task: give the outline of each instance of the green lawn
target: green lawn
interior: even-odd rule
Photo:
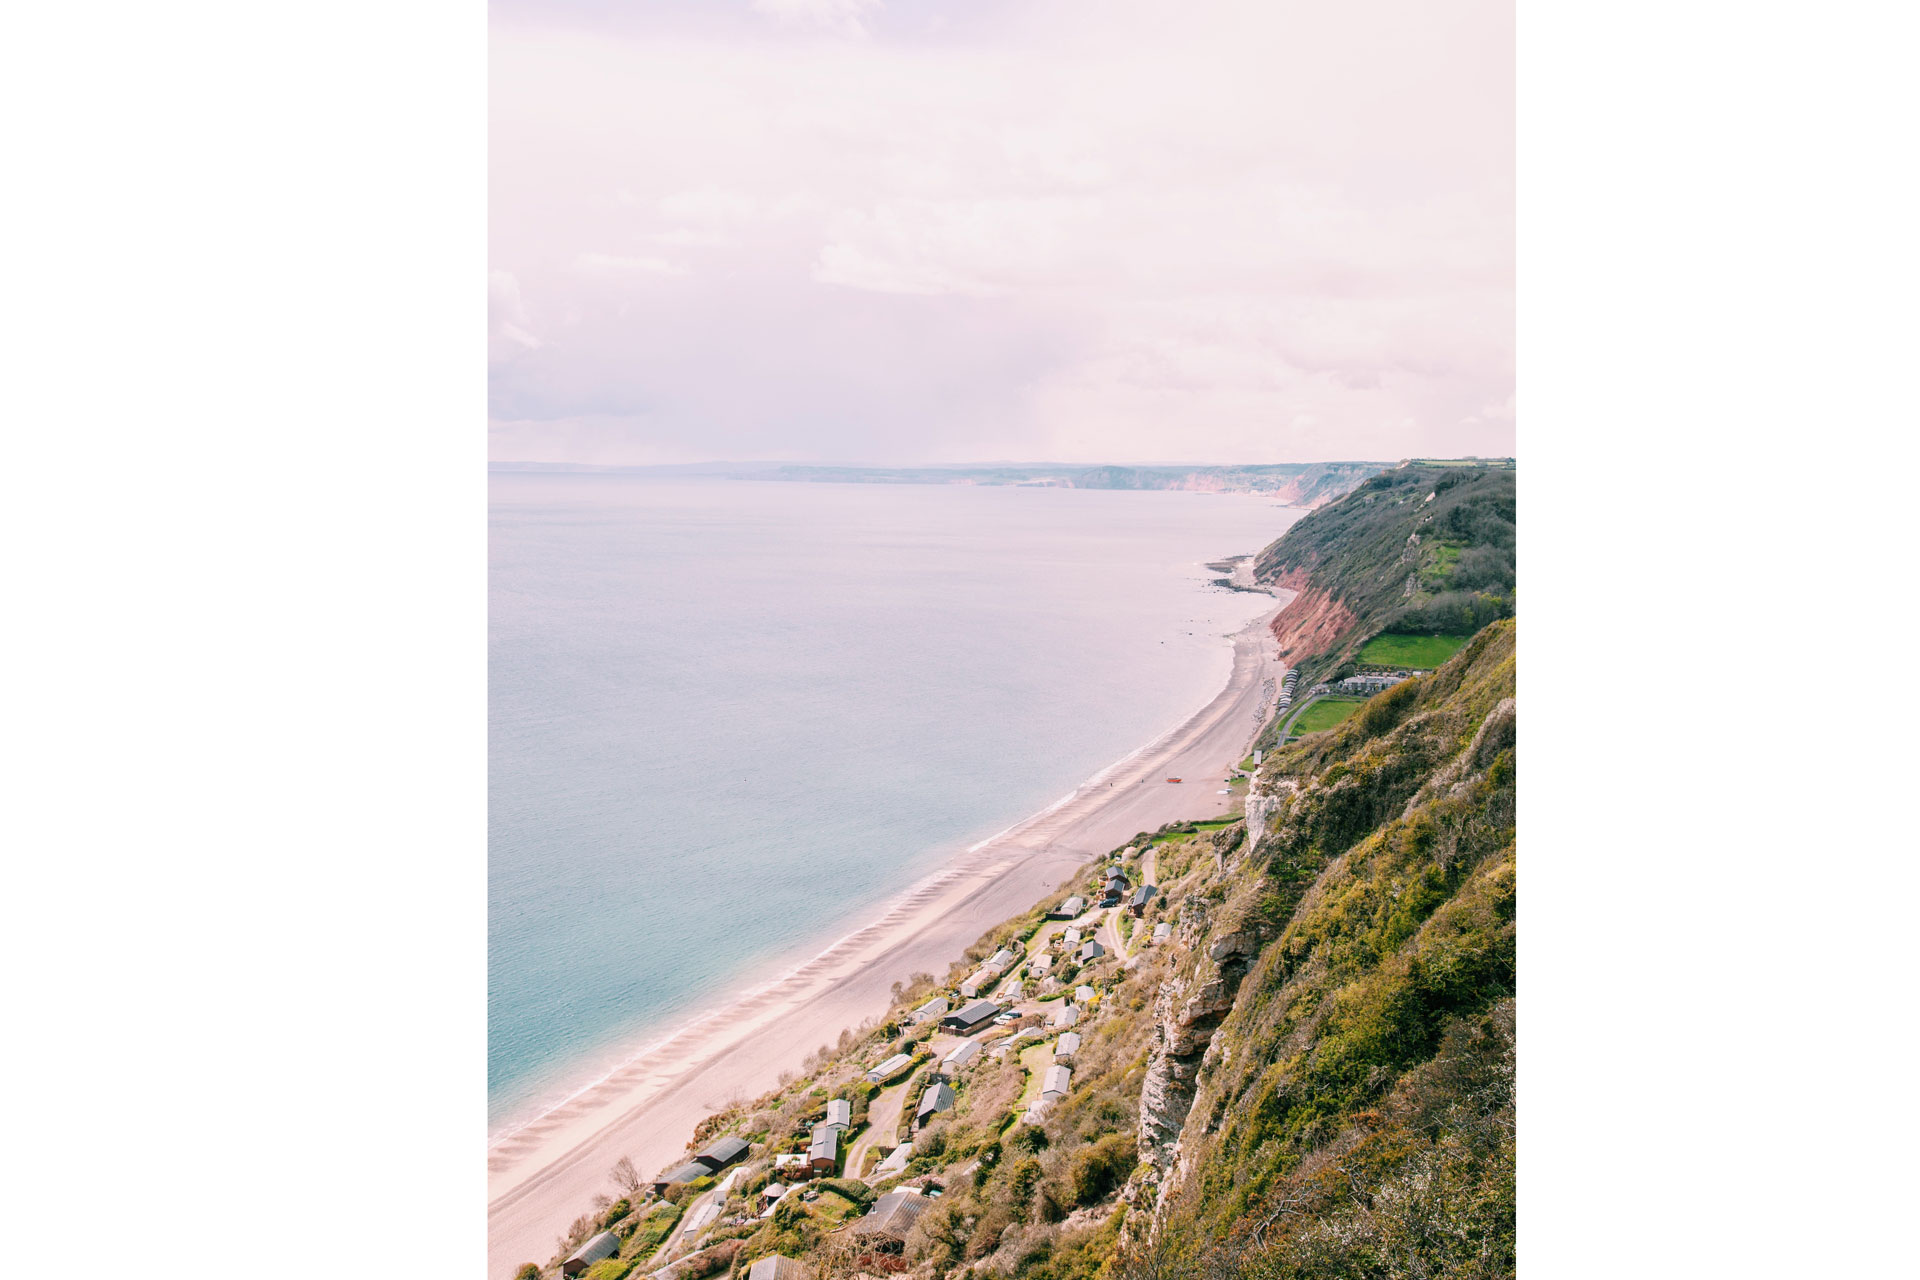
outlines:
[[[1357,654],[1357,661],[1362,664],[1427,669],[1437,668],[1463,646],[1471,637],[1467,635],[1420,635],[1382,634],[1368,641]]]
[[[1315,702],[1300,713],[1291,726],[1292,734],[1306,734],[1332,728],[1351,716],[1365,700],[1356,698],[1324,698]]]

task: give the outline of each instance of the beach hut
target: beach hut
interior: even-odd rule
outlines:
[[[1078,958],[1081,963],[1087,963],[1105,956],[1107,952],[1103,945],[1097,941],[1088,941],[1077,953]]]
[[[1128,903],[1128,908],[1131,914],[1136,918],[1141,916],[1150,900],[1159,893],[1157,887],[1152,885],[1142,885],[1134,893]]]
[[[986,1000],[978,1000],[943,1018],[940,1024],[942,1028],[967,1036],[987,1024],[1002,1012],[1001,1006]]]
[[[1082,1039],[1077,1032],[1068,1031],[1059,1036],[1053,1050],[1053,1057],[1056,1062],[1070,1062],[1077,1053]]]
[[[981,1044],[975,1040],[964,1040],[952,1049],[945,1057],[942,1064],[944,1070],[951,1072],[967,1065],[977,1054]]]
[[[1056,1064],[1048,1068],[1044,1078],[1042,1097],[1050,1101],[1056,1101],[1067,1094],[1070,1088],[1072,1072],[1069,1066],[1062,1064]]]
[[[840,1130],[827,1124],[820,1124],[813,1130],[807,1157],[809,1169],[817,1176],[830,1176],[838,1169]]]
[[[1087,1003],[1093,1001],[1096,993],[1091,986],[1081,985],[1076,988],[1075,995],[1076,1002]]]
[[[1072,920],[1084,912],[1086,908],[1086,899],[1078,894],[1067,898],[1059,907],[1048,913],[1047,918],[1054,920]]]
[[[1047,974],[1053,966],[1054,958],[1046,953],[1038,956],[1029,964],[1029,972],[1036,976],[1041,976]]]
[[[1009,1003],[1016,1002],[1024,998],[1024,983],[1019,980],[1015,980],[1002,990],[1002,998]]]
[[[917,1025],[934,1018],[944,1015],[949,1009],[949,1003],[945,997],[936,997],[917,1008],[909,1018],[910,1024]]]
[[[884,1083],[896,1076],[911,1064],[912,1060],[909,1055],[903,1053],[893,1055],[866,1073],[865,1079],[874,1083]]]
[[[748,1280],[813,1280],[813,1272],[806,1264],[783,1255],[774,1254],[757,1260],[749,1267]]]
[[[878,1199],[864,1216],[855,1220],[848,1229],[856,1241],[876,1251],[897,1252],[930,1202],[917,1188],[903,1188],[886,1194]]]
[[[909,1142],[895,1147],[875,1168],[872,1175],[873,1180],[878,1181],[894,1174],[903,1172],[913,1153],[913,1144]]]
[[[731,1136],[717,1140],[695,1156],[694,1160],[715,1173],[745,1157],[749,1150],[749,1144],[742,1138]]]
[[[807,1153],[781,1153],[773,1157],[773,1172],[779,1179],[794,1180],[804,1180],[811,1176],[811,1167]]]
[[[987,961],[984,967],[997,973],[1004,972],[1014,959],[1014,953],[1009,949],[1001,948]]]
[[[852,1102],[846,1099],[831,1099],[827,1105],[827,1116],[825,1124],[843,1131],[851,1129]]]
[[[689,1214],[683,1234],[686,1238],[690,1238],[710,1225],[718,1216],[721,1210],[724,1198],[717,1196]]]
[[[915,1128],[923,1128],[940,1113],[951,1109],[955,1095],[950,1085],[943,1082],[934,1085],[923,1094],[916,1111]]]
[[[697,1162],[689,1162],[661,1174],[654,1181],[653,1186],[656,1194],[664,1195],[671,1186],[692,1182],[701,1177],[709,1176],[712,1171],[706,1164]]]
[[[1000,971],[984,968],[971,975],[960,984],[959,991],[963,998],[973,1000],[983,990],[990,986],[999,975]]]
[[[1070,1028],[1077,1023],[1079,1016],[1079,1010],[1073,1003],[1063,1003],[1052,1012],[1049,1021],[1050,1025],[1056,1028]]]
[[[1171,922],[1162,921],[1155,926],[1152,935],[1152,942],[1159,943],[1168,940],[1171,934]]]
[[[1078,945],[1084,936],[1081,930],[1077,928],[1069,928],[1063,932],[1061,936],[1063,945],[1069,949]]]
[[[590,1266],[617,1253],[620,1245],[619,1237],[613,1231],[602,1231],[588,1240],[562,1263],[562,1271],[567,1276],[577,1276]]]

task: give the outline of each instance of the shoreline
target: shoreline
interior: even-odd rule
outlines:
[[[1295,593],[1282,589],[1274,603],[1232,636],[1232,659],[1225,684],[1207,703],[1171,729],[1101,770],[1059,800],[970,847],[891,901],[877,915],[805,960],[743,991],[738,997],[638,1047],[619,1065],[544,1113],[488,1136],[488,1274],[506,1279],[521,1262],[544,1262],[567,1225],[607,1183],[607,1171],[624,1154],[647,1174],[680,1157],[697,1121],[735,1101],[760,1096],[814,1047],[886,1009],[893,983],[919,970],[940,973],[987,929],[1030,908],[1090,859],[1170,820],[1214,817],[1234,804],[1211,782],[1242,759],[1272,702],[1264,693],[1282,670],[1269,627]],[[1170,775],[1190,779],[1176,789],[1162,780]]]

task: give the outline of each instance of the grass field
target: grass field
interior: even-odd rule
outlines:
[[[1464,635],[1418,635],[1382,634],[1368,641],[1357,654],[1357,661],[1363,664],[1428,669],[1438,668],[1472,637]]]
[[[1356,698],[1323,698],[1305,709],[1294,721],[1291,727],[1292,734],[1306,734],[1332,728],[1351,716],[1365,700]]]

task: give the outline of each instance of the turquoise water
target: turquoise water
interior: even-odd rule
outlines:
[[[1225,636],[1272,601],[1211,586],[1203,562],[1259,550],[1299,515],[1259,498],[1171,493],[653,480],[611,475],[491,476],[489,1082],[493,1123],[529,1113],[627,1046],[701,1012],[771,961],[838,935],[954,853],[1057,799],[1091,774],[1177,723],[1220,688],[1229,664]]]

